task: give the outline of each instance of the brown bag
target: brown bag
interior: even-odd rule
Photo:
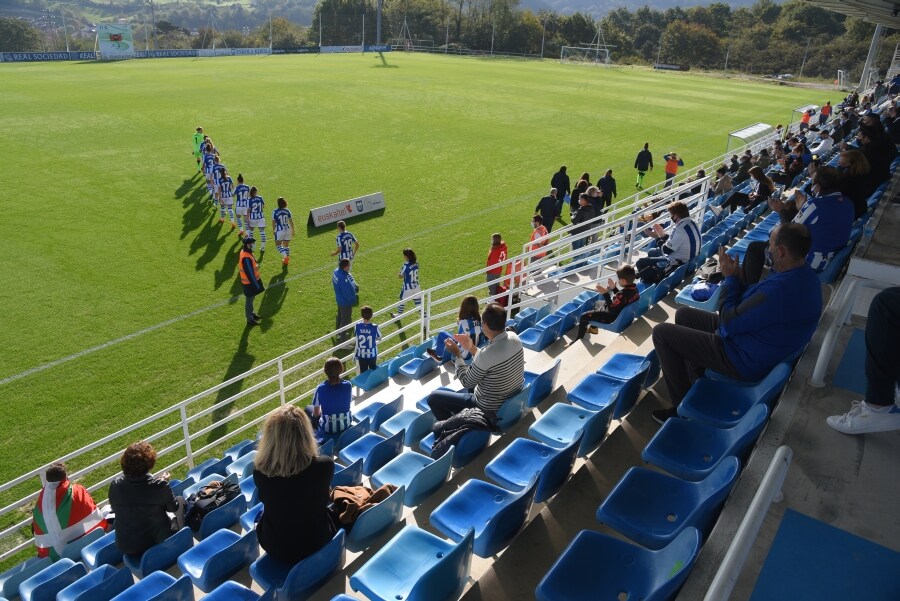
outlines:
[[[332,513],[337,516],[341,527],[349,532],[359,515],[369,508],[379,503],[396,491],[397,487],[391,484],[386,484],[375,490],[362,486],[338,486],[331,491]]]

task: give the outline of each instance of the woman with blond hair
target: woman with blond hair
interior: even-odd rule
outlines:
[[[320,549],[334,536],[336,529],[328,509],[330,501],[330,485],[334,470],[333,457],[320,456],[309,418],[303,410],[293,405],[285,405],[273,411],[266,419],[254,464],[253,476],[264,510],[257,526],[258,541],[269,556],[284,563],[295,564]]]

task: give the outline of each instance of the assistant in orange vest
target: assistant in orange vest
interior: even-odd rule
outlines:
[[[684,163],[674,151],[673,153],[667,154],[663,157],[665,164],[665,178],[666,182],[665,186],[666,188],[672,185],[674,177],[675,177],[680,166],[684,166]]]
[[[240,276],[243,286],[245,298],[245,312],[248,325],[252,326],[260,324],[261,317],[254,312],[254,297],[265,290],[261,280],[258,265],[256,260],[252,253],[252,247],[255,242],[253,237],[249,236],[243,239],[243,246],[239,256],[239,268]]]
[[[534,251],[547,245],[550,240],[544,239],[538,242],[535,241],[548,236],[548,228],[543,225],[543,218],[539,215],[535,215],[532,220],[533,231],[530,238],[531,244],[529,247],[529,251]],[[538,260],[546,256],[546,252],[541,252],[531,256],[531,261]]]

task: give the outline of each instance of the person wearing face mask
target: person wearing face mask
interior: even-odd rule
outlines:
[[[684,202],[678,201],[671,204],[667,207],[671,221],[674,225],[670,234],[666,234],[661,224],[656,224],[653,229],[649,229],[644,232],[651,237],[656,238],[656,248],[648,249],[648,256],[640,259],[635,264],[642,281],[647,285],[658,283],[672,270],[694,258],[699,252],[702,237],[699,229],[691,218],[688,206]]]
[[[816,274],[806,262],[811,246],[812,239],[806,226],[798,223],[780,224],[773,231],[768,244],[768,250],[772,260],[772,272],[766,279],[749,286],[739,277],[739,262],[719,248],[719,261],[724,277],[718,314],[687,307],[677,309],[674,323],[661,323],[654,327],[652,336],[673,408],[654,411],[653,418],[658,424],[677,415],[677,408],[695,380],[710,369],[742,381],[754,381],[762,379],[779,363],[808,344],[817,327],[822,310],[821,286]],[[785,311],[785,301],[803,309],[799,311]]]
[[[549,241],[546,237],[549,233],[547,228],[543,224],[543,219],[539,214],[532,217],[531,225],[533,229],[530,240],[529,250],[534,251],[539,249],[547,245]],[[532,262],[543,258],[546,254],[546,252],[541,252],[530,257]]]
[[[839,157],[838,168],[840,175],[840,189],[842,194],[850,199],[854,206],[854,219],[858,219],[868,211],[867,201],[876,188],[869,163],[864,154],[858,150],[842,151]]]
[[[536,215],[540,215],[542,221],[548,232],[552,230],[553,223],[557,215],[556,210],[558,191],[556,188],[551,188],[548,195],[542,198],[536,206],[534,211]]]

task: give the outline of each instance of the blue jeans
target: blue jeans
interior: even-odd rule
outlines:
[[[467,392],[459,392],[444,390],[436,390],[428,396],[427,402],[437,421],[441,421],[449,418],[453,415],[467,408],[471,408],[476,406],[474,394]]]

